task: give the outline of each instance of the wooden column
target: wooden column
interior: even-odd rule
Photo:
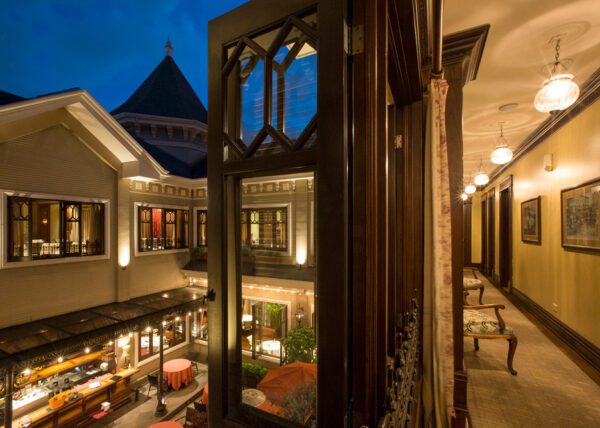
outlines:
[[[14,374],[13,369],[14,368],[10,367],[6,369],[5,385],[6,391],[5,399],[4,420],[4,427],[12,427],[13,417],[13,407],[12,398],[13,394]]]
[[[470,81],[475,79],[489,28],[488,24],[444,37],[443,52],[443,60],[444,76],[449,85],[446,103],[446,126],[450,180],[452,251],[453,324],[455,385],[454,396],[455,419],[452,424],[457,427],[464,427],[468,413],[467,402],[467,378],[463,360],[463,322],[462,309],[464,254],[463,231],[463,202],[460,197],[463,190],[463,137],[462,132],[463,86]]]

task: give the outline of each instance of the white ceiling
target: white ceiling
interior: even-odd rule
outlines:
[[[464,149],[464,181],[471,180],[479,168],[480,158],[483,158],[483,169],[489,174],[497,167],[489,161],[499,134],[499,122],[504,122],[504,134],[513,152],[524,140],[548,115],[534,109],[533,100],[538,90],[549,75],[548,71],[554,60],[554,45],[548,43],[554,35],[561,35],[561,58],[580,86],[600,65],[600,0],[446,0],[444,6],[444,34],[450,34],[484,24],[491,25],[476,81],[468,82],[464,89],[463,127]],[[519,103],[512,112],[499,112],[498,107],[510,103]]]

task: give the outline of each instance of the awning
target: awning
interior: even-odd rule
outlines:
[[[156,325],[164,319],[178,315],[183,315],[189,311],[202,307],[206,300],[204,290],[197,287],[182,287],[131,299],[124,302],[116,302],[19,325],[11,326],[0,330],[0,367],[20,366],[44,361],[85,346],[90,346],[112,340],[119,335],[142,329],[150,325]]]

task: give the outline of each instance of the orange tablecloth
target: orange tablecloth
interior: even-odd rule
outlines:
[[[187,385],[192,381],[193,377],[191,362],[186,359],[174,359],[163,364],[163,370],[164,376],[168,383],[173,389],[178,390],[182,384]]]
[[[163,421],[165,422],[160,422],[149,426],[148,428],[184,428],[182,427],[184,426],[179,423],[171,421]]]

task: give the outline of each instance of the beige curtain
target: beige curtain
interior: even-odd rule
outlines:
[[[428,103],[426,149],[425,259],[424,324],[424,399],[426,414],[426,427],[448,427],[453,414],[453,335],[451,250],[450,192],[445,120],[445,107],[448,84],[444,79],[433,79],[429,84]]]

